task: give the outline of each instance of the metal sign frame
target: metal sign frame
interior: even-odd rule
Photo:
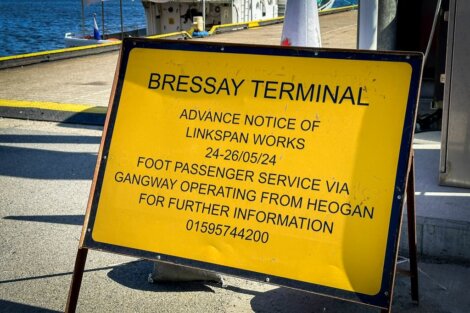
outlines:
[[[260,46],[174,41],[135,39],[124,39],[114,84],[94,178],[77,259],[76,270],[79,272],[86,259],[86,252],[87,248],[102,250],[153,260],[161,261],[214,271],[259,281],[297,289],[377,307],[383,309],[390,309],[395,274],[395,270],[402,215],[408,176],[412,162],[411,155],[411,150],[422,67],[422,55],[417,53],[408,53],[396,52],[390,53],[350,50],[318,49],[291,47]],[[411,83],[409,91],[400,149],[390,221],[388,232],[382,281],[380,292],[375,295],[362,294],[275,276],[268,273],[261,273],[168,255],[94,241],[91,235],[96,217],[98,204],[104,175],[106,170],[106,161],[112,140],[115,123],[119,110],[120,100],[130,53],[135,48],[142,48],[187,51],[206,52],[230,55],[234,53],[243,54],[297,57],[301,58],[338,59],[397,62],[406,63],[411,67]],[[78,289],[81,281],[80,273],[78,273]]]

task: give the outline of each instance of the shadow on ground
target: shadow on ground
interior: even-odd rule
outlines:
[[[50,144],[73,145],[99,145],[101,138],[100,136],[80,136],[58,135],[48,135],[0,134],[0,141],[0,175],[6,176],[39,179],[60,179],[89,180],[92,178],[97,159],[97,154],[88,152],[75,152],[51,150],[40,148],[36,148],[36,145]],[[19,147],[18,144],[30,144],[35,146],[29,147]]]
[[[152,283],[148,283],[148,276],[153,270],[153,262],[144,260],[140,260],[113,267],[113,269],[108,273],[108,277],[120,284],[129,288],[146,291],[165,292],[214,292],[210,285],[204,282],[186,282],[182,283],[176,282]]]
[[[98,155],[91,153],[54,151],[29,148],[5,146],[0,146],[0,158],[2,161],[0,164],[0,175],[5,176],[39,179],[61,180],[91,180]]]
[[[30,313],[53,313],[58,312],[60,311],[56,311],[29,305],[20,303],[3,300],[0,299],[0,308],[2,312],[19,313],[29,312]]]
[[[270,291],[262,292],[241,288],[229,285],[223,289],[230,292],[253,296],[250,302],[252,310],[259,313],[264,312],[337,312],[378,312],[378,309],[370,308],[347,302],[324,297],[309,293],[287,288],[280,287]],[[120,284],[129,288],[145,291],[164,292],[209,292],[213,293],[222,288],[218,285],[201,282],[160,283],[152,284],[148,282],[148,276],[153,270],[153,262],[144,260],[140,260],[123,264],[115,267],[108,273],[108,277]]]
[[[2,219],[20,221],[34,222],[49,223],[58,224],[75,225],[79,226],[83,225],[84,219],[84,215],[23,215],[19,216],[6,216]]]
[[[375,308],[367,307],[353,303],[317,295],[310,293],[292,289],[281,287],[266,292],[257,294],[251,301],[251,306],[254,312],[260,313],[269,312],[289,313],[290,312],[317,312],[321,313],[332,312],[337,312],[360,313],[373,312],[377,313],[381,311]]]

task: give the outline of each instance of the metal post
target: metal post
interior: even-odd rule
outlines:
[[[84,13],[84,0],[82,0],[81,3],[81,31],[83,36],[85,33],[85,23],[84,18],[85,20]]]
[[[357,45],[358,49],[377,50],[377,34],[378,12],[378,0],[359,0],[358,23],[358,32]]]
[[[104,0],[101,0],[101,9],[102,13],[101,11],[102,17],[102,34],[103,34],[102,38],[104,39],[105,27],[105,18],[104,11],[105,13],[104,8]]]
[[[124,37],[123,20],[123,9],[122,0],[120,0],[120,14],[121,30],[121,39],[122,41]]]
[[[395,50],[396,48],[397,16],[397,12],[398,0],[379,0],[379,5],[377,27],[377,49],[382,50]]]
[[[409,171],[406,191],[407,195],[407,213],[408,233],[409,255],[410,268],[411,290],[411,296],[413,301],[419,302],[418,274],[417,255],[416,223],[415,202],[415,190],[414,167],[414,153],[412,150],[410,171]]]
[[[206,29],[206,20],[205,5],[205,0],[202,0],[203,21],[203,30],[201,31],[205,31]]]
[[[88,248],[78,248],[73,274],[66,306],[65,311],[67,313],[74,313],[76,310],[82,280],[87,256]]]

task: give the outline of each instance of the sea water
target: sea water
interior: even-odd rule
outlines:
[[[94,3],[84,6],[84,16],[82,20],[82,0],[0,0],[0,57],[65,48],[64,39],[65,33],[71,32],[80,35],[93,35],[93,14],[97,14],[97,24],[103,34],[102,15],[102,3],[104,7],[104,30],[105,34],[121,32],[120,2],[122,1],[124,27],[125,31],[142,28],[146,25],[144,10],[140,0],[120,0],[88,1]],[[357,0],[336,0],[334,7],[357,4]]]
[[[64,48],[65,46],[64,39],[65,33],[70,32],[80,35],[82,34],[82,0],[0,0],[0,56],[13,55]],[[140,0],[122,0],[124,31],[146,27],[144,10]],[[120,0],[104,1],[105,33],[113,33],[120,32],[121,25],[120,10]],[[103,34],[101,14],[102,10],[101,0],[96,3],[84,6],[84,19],[83,35],[93,35],[93,14],[96,13],[99,29]]]

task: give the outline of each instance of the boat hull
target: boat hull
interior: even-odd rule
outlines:
[[[70,33],[66,33],[64,39],[65,43],[65,47],[69,48],[71,47],[75,47],[91,45],[101,44],[113,42],[110,40],[99,40],[92,38],[76,37],[72,34]]]

